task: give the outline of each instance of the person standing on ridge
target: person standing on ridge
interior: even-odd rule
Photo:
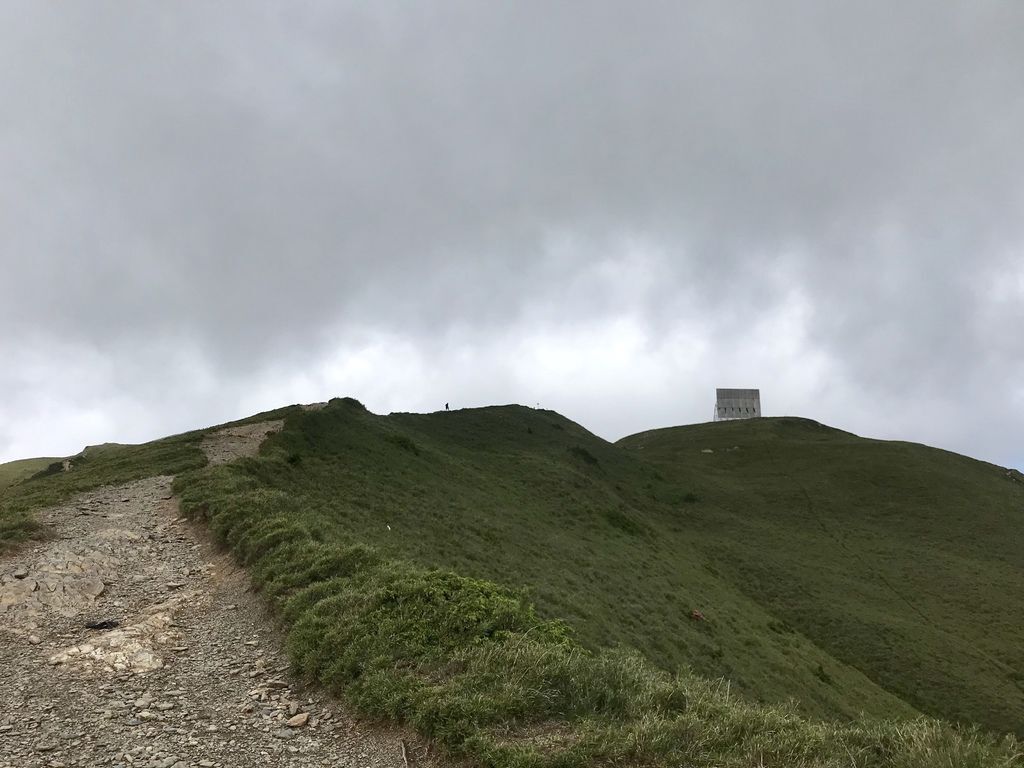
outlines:
[[[445,411],[449,411],[449,403],[446,402],[445,405]]]

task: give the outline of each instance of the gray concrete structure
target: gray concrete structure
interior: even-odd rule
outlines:
[[[716,402],[713,421],[718,421],[755,418],[762,416],[759,389],[734,389],[718,388],[716,392]]]

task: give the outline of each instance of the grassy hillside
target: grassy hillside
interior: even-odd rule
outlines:
[[[550,412],[511,407],[421,415],[373,416],[354,401],[334,401],[322,411],[291,414],[282,433],[268,439],[259,458],[184,474],[176,485],[187,511],[208,520],[214,532],[247,565],[288,626],[288,648],[298,670],[339,691],[364,713],[404,720],[453,749],[495,766],[579,766],[601,764],[724,766],[847,766],[1020,765],[1016,747],[922,720],[876,723],[870,717],[845,726],[813,717],[859,710],[900,718],[914,715],[913,708],[820,649],[730,584],[689,538],[687,515],[701,502],[642,460]],[[725,670],[732,682],[713,683],[685,669],[675,676],[659,670],[679,658],[711,672]],[[797,697],[803,713],[752,702]],[[614,642],[644,648],[650,658],[606,647]],[[689,618],[694,607],[705,612],[705,622]]]
[[[4,493],[7,488],[20,482],[34,475],[59,459],[53,458],[33,458],[13,461],[0,464],[0,496]]]
[[[287,458],[283,464],[263,464],[259,476],[266,486],[293,499],[300,517],[324,536],[370,544],[387,557],[407,560],[424,567],[441,567],[515,588],[526,588],[542,617],[566,619],[588,649],[620,645],[636,648],[667,671],[685,666],[704,676],[730,678],[735,689],[759,701],[797,700],[813,715],[912,715],[915,711],[852,668],[839,662],[717,575],[714,560],[692,545],[686,520],[695,507],[685,489],[674,489],[655,469],[555,413],[519,407],[496,407],[435,414],[377,416],[358,408],[338,407],[296,418],[269,445]],[[707,621],[692,620],[692,610],[702,611]]]
[[[900,647],[904,680],[917,678],[919,691],[959,689],[986,729],[1019,730],[1013,715],[995,715],[992,662],[1012,667],[1013,616],[991,624],[989,642],[949,682],[934,656],[947,648],[922,628],[940,626],[951,636],[971,620],[931,617],[932,603],[909,612],[906,595],[875,590],[867,577],[828,575],[834,561],[817,551],[826,537],[883,564],[873,577],[892,583],[888,561],[907,563],[901,540],[916,540],[938,560],[958,551],[965,567],[945,589],[995,612],[994,604],[1014,601],[990,591],[987,580],[998,571],[1010,586],[1020,572],[1013,545],[955,547],[970,522],[937,526],[921,519],[907,534],[876,535],[876,530],[908,517],[892,492],[903,476],[872,469],[870,451],[846,485],[806,477],[795,448],[790,468],[783,442],[809,444],[808,463],[824,444],[860,439],[803,422],[749,422],[747,443],[709,424],[689,444],[679,431],[651,433],[611,445],[555,413],[511,406],[422,415],[374,416],[353,400],[334,400],[324,410],[285,409],[262,417],[286,417],[285,430],[267,440],[259,457],[205,468],[196,432],[140,446],[114,446],[82,454],[74,472],[37,475],[0,499],[0,547],[9,520],[31,525],[31,510],[89,487],[157,473],[174,473],[185,510],[208,521],[214,534],[247,566],[288,629],[288,650],[296,669],[341,693],[366,715],[404,720],[457,752],[493,766],[683,765],[730,768],[759,765],[852,768],[959,766],[1021,768],[1018,744],[921,718],[918,709],[958,716],[959,704],[935,708],[884,676],[886,651],[866,640],[875,630]],[[892,506],[842,530],[817,511],[819,493],[838,503],[870,481],[888,490]],[[994,493],[974,511],[995,531],[1003,529],[1001,482],[1019,491],[991,466],[941,454],[990,474],[956,481],[961,494]],[[786,470],[758,486],[741,462],[769,455]],[[951,499],[947,468],[928,478]],[[817,529],[797,525],[798,509],[820,521]],[[844,620],[841,642],[822,630]]]
[[[1015,524],[1024,505],[1024,488],[996,467],[925,447],[869,441],[803,420],[764,420],[656,431],[611,445],[555,413],[519,407],[495,407],[446,413],[377,415],[341,405],[296,417],[269,445],[280,459],[258,469],[262,484],[293,499],[299,516],[323,536],[369,544],[386,556],[527,590],[541,617],[566,619],[585,648],[632,646],[666,671],[686,667],[703,676],[728,678],[736,691],[757,702],[795,700],[809,716],[909,716],[918,711],[1006,731],[1024,733],[1024,602],[1009,597],[1024,594],[1024,543]]]
[[[854,667],[922,711],[952,719],[978,722],[994,729],[1024,734],[1024,477],[1000,467],[920,445],[864,439],[805,420],[787,418],[705,424],[652,431],[626,438],[618,444],[646,462],[677,487],[691,488],[701,499],[687,517],[688,539],[712,561],[723,578],[834,657]]]

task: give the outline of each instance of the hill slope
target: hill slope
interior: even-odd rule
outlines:
[[[686,666],[707,677],[728,677],[736,688],[756,700],[779,702],[795,697],[813,715],[910,715],[915,711],[852,668],[837,661],[717,575],[713,560],[693,545],[687,520],[694,506],[681,501],[687,494],[665,482],[651,466],[555,413],[514,406],[473,409],[448,413],[374,415],[357,407],[337,407],[296,418],[267,444],[288,455],[286,467],[261,473],[261,480],[294,500],[304,518],[327,535],[368,543],[387,555],[527,590],[543,616],[566,619],[590,649],[621,644],[637,648],[666,670]],[[702,610],[708,621],[691,620],[693,609]]]
[[[651,431],[623,439],[618,445],[649,463],[679,487],[690,487],[702,499],[687,520],[690,538],[727,581],[830,653],[923,711],[956,720],[979,722],[997,730],[1024,732],[1024,506],[1024,486],[1018,473],[922,445],[865,439],[806,420],[785,418],[715,423]]]
[[[993,466],[923,447],[867,441],[802,420],[761,420],[660,431],[609,444],[555,413],[513,406],[428,414],[375,415],[340,400],[326,410],[298,415],[266,446],[288,459],[263,466],[258,477],[268,488],[285,493],[322,537],[361,541],[389,556],[529,590],[541,616],[566,618],[586,647],[632,646],[668,671],[687,666],[703,676],[727,678],[750,699],[774,703],[795,698],[813,716],[908,716],[917,709],[1003,731],[1024,731],[1024,700],[1020,689],[1021,605],[1007,596],[1021,594],[1021,551],[1012,523],[1024,490]],[[696,608],[707,621],[689,618]]]
[[[32,511],[90,488],[156,474],[174,474],[184,511],[208,522],[212,531],[244,563],[288,628],[288,647],[295,668],[340,692],[365,715],[402,719],[447,747],[493,766],[678,765],[739,768],[756,765],[930,768],[935,765],[1019,766],[1019,746],[916,717],[918,707],[959,718],[960,701],[938,705],[901,687],[912,679],[921,691],[957,688],[986,728],[1018,731],[1016,715],[996,712],[993,669],[1014,671],[1013,626],[993,623],[984,652],[960,657],[972,666],[951,683],[929,657],[970,621],[932,618],[932,603],[910,610],[888,570],[907,553],[891,522],[923,514],[928,505],[892,508],[855,526],[836,510],[864,483],[878,479],[894,497],[917,498],[903,476],[879,471],[891,459],[868,450],[847,482],[814,466],[825,446],[875,444],[801,420],[752,422],[657,431],[609,444],[555,413],[512,406],[430,414],[373,415],[348,398],[315,410],[292,407],[244,421],[284,418],[284,429],[266,440],[258,457],[203,467],[204,430],[146,444],[82,453],[69,472],[39,475],[0,496],[0,547],[7,527],[18,537],[32,533]],[[996,532],[1013,523],[1004,506],[1020,500],[1015,482],[988,465],[914,446],[924,467],[941,462],[928,481],[978,502],[980,517]],[[954,590],[991,609],[1005,599],[987,586],[998,570],[1012,587],[1020,572],[1012,540],[996,549],[972,544]],[[822,577],[826,536],[852,560],[875,557],[880,568],[857,564],[887,590],[840,564],[849,578]],[[870,630],[904,638],[902,678],[888,679]],[[944,557],[970,524],[948,514],[923,556]],[[845,618],[842,643],[824,630]],[[771,705],[792,698],[800,711]]]
[[[47,467],[58,459],[52,458],[32,458],[13,461],[0,464],[0,495],[4,492],[7,488],[24,480]]]

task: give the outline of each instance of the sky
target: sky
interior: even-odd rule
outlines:
[[[868,436],[924,442],[1011,467],[1024,462],[1024,3],[983,0],[872,2],[717,0],[682,2],[256,2],[252,0],[39,3],[0,0],[0,459],[73,454],[89,443],[142,441],[292,403],[352,395],[378,413],[518,403],[557,410],[609,440],[650,428],[710,420],[716,387],[760,387],[765,415],[800,415]]]

